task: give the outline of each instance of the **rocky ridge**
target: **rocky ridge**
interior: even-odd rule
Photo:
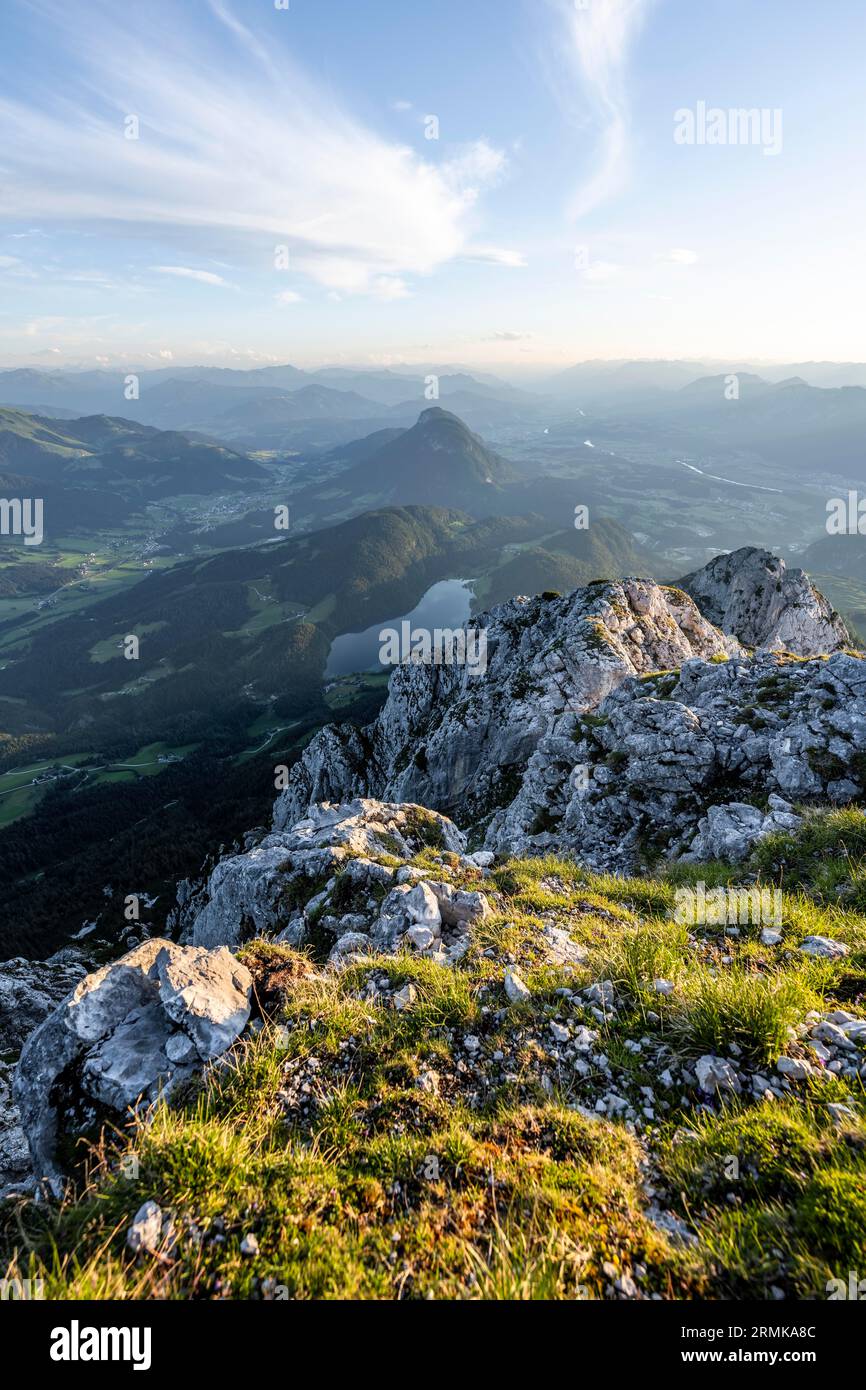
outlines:
[[[274,830],[284,830],[318,802],[364,796],[419,803],[450,815],[479,842],[500,853],[559,848],[617,868],[633,864],[637,841],[670,826],[669,851],[683,852],[689,819],[705,816],[714,803],[747,801],[770,772],[770,792],[843,801],[863,790],[854,751],[861,736],[865,688],[854,658],[843,656],[850,641],[844,624],[803,574],[763,551],[748,548],[719,558],[686,581],[691,592],[642,580],[592,584],[563,598],[515,599],[476,620],[487,631],[488,669],[482,678],[461,668],[402,664],[392,675],[387,703],[371,727],[329,726],[311,741],[274,807]],[[786,664],[789,654],[822,659],[793,675]],[[585,766],[594,786],[585,803],[575,769]],[[609,730],[595,739],[587,736],[594,717]],[[601,822],[609,810],[617,834],[605,837]],[[828,676],[822,658],[835,656]],[[774,689],[791,691],[787,705]],[[624,795],[643,805],[622,806]]]

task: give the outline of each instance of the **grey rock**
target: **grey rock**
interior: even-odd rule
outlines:
[[[237,946],[255,935],[272,935],[295,946],[303,944],[312,914],[337,915],[327,912],[337,880],[365,898],[366,890],[395,882],[394,868],[374,862],[379,855],[411,859],[420,843],[419,835],[426,834],[457,854],[465,848],[465,838],[447,818],[412,804],[394,804],[358,798],[344,804],[308,806],[295,824],[289,826],[281,816],[274,817],[278,827],[247,852],[224,857],[194,890],[185,884],[176,913],[182,941],[204,946]]]
[[[243,1030],[249,1017],[252,980],[250,973],[225,947],[215,950],[194,947],[159,956],[160,1005],[168,1017],[191,1037],[202,1060],[208,1060],[223,1053]]]
[[[30,1035],[22,1051],[15,1074],[13,1094],[37,1173],[57,1186],[60,1176],[55,1159],[57,1140],[68,1106],[74,1102],[85,1109],[97,1103],[122,1113],[140,1100],[150,1103],[190,1071],[190,1063],[178,1064],[168,1052],[187,1054],[186,1041],[194,1045],[196,1066],[226,1049],[242,1031],[249,1017],[252,982],[249,972],[224,949],[210,952],[155,938],[142,943],[124,957],[85,977]]]
[[[510,970],[505,972],[504,983],[504,988],[506,995],[511,1002],[521,1002],[531,998],[531,992],[522,979],[515,971]]]
[[[776,1069],[779,1074],[792,1080],[805,1080],[814,1074],[815,1068],[809,1063],[803,1059],[780,1056],[776,1064]]]
[[[442,920],[439,904],[436,896],[428,884],[424,882],[418,882],[404,898],[404,908],[413,922],[421,926],[438,930]]]
[[[800,655],[810,655],[816,652],[832,653],[851,645],[851,638],[843,621],[823,596],[814,589],[802,569],[788,569],[784,561],[768,552],[750,546],[725,555],[720,555],[699,571],[681,580],[682,587],[692,596],[709,619],[748,647],[785,649]]]
[[[371,940],[367,934],[352,931],[345,933],[339,937],[329,955],[329,963],[336,964],[347,963],[350,959],[371,952]]]
[[[837,959],[846,956],[849,952],[848,946],[843,943],[818,935],[812,935],[805,938],[800,947],[800,951],[807,955],[820,958]]]
[[[156,1253],[161,1246],[163,1235],[163,1212],[156,1202],[149,1200],[140,1207],[127,1231],[126,1244],[135,1253]]]
[[[413,984],[408,983],[392,996],[393,1007],[398,1011],[404,1011],[410,1009],[417,999],[417,989]]]
[[[411,945],[418,951],[428,951],[433,947],[439,938],[428,926],[412,926],[407,932],[406,936]]]
[[[738,1076],[729,1062],[712,1054],[707,1054],[698,1059],[695,1065],[695,1072],[699,1086],[706,1094],[713,1095],[719,1092],[739,1093],[742,1089]]]

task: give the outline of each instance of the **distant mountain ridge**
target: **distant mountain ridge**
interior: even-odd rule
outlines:
[[[171,495],[251,489],[268,478],[265,470],[248,456],[212,441],[173,431],[163,431],[126,419],[98,415],[72,420],[47,419],[19,411],[0,409],[0,466],[26,470],[35,477],[81,487],[107,489],[140,503]]]

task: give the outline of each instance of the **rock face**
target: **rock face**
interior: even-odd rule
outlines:
[[[787,568],[784,561],[766,551],[747,547],[715,559],[701,570],[683,579],[682,587],[693,597],[703,613],[724,631],[733,634],[747,647],[787,650],[799,655],[836,652],[852,644],[844,622],[822,595],[814,589],[803,570]]]
[[[67,947],[45,961],[29,961],[23,958],[13,958],[0,964],[0,1052],[6,1059],[17,1056],[28,1035],[39,1025],[88,970],[84,956],[77,948]],[[26,1138],[12,1094],[14,1067],[10,1060],[1,1060],[0,1065],[0,1193],[25,1180],[30,1172],[30,1156]]]
[[[67,1116],[73,1116],[76,1132],[102,1109],[123,1114],[140,1100],[152,1101],[224,1051],[244,1029],[250,1013],[251,975],[228,951],[183,947],[157,938],[141,944],[119,960],[85,977],[27,1039],[18,1063],[13,1092],[38,1178],[58,1179],[57,1147]]]
[[[396,802],[415,802],[436,808],[466,824],[473,824],[512,799],[527,763],[542,738],[562,715],[591,709],[623,680],[638,673],[679,666],[686,659],[739,652],[739,644],[707,621],[687,594],[642,580],[597,583],[559,599],[514,599],[476,620],[487,632],[487,672],[473,676],[465,666],[398,665],[391,677],[388,700],[374,724],[361,731],[351,726],[329,727],[314,738],[290,776],[290,783],[275,805],[274,830],[293,825],[311,805],[329,798],[345,800],[360,793]]]
[[[490,914],[490,905],[483,891],[454,888],[447,880],[446,854],[459,854],[461,863],[482,885],[486,870],[464,854],[465,836],[446,818],[417,806],[357,800],[341,806],[316,806],[292,829],[270,834],[250,852],[224,860],[195,892],[186,893],[179,919],[185,938],[198,944],[235,945],[244,937],[248,923],[255,919],[255,929],[293,946],[306,945],[315,932],[320,948],[323,941],[334,966],[364,954],[393,950],[400,945],[444,963],[455,963],[466,949],[473,925]],[[424,848],[440,851],[441,878],[407,863]]]
[[[86,957],[74,948],[68,947],[44,961],[30,961],[20,956],[0,963],[0,1053],[18,1052],[28,1035],[87,972]]]
[[[568,848],[587,863],[601,867],[634,867],[643,845],[672,857],[743,859],[757,841],[774,830],[791,829],[798,823],[790,800],[842,803],[862,797],[866,788],[866,661],[841,653],[827,660],[795,661],[768,654],[754,659],[737,657],[719,664],[687,661],[677,675],[625,682],[600,705],[591,719],[560,726],[538,748],[516,800],[490,827],[491,842],[524,849]],[[586,770],[584,781],[575,788],[572,770],[576,764]]]
[[[274,830],[282,833],[322,797],[369,795],[437,807],[497,852],[568,851],[599,867],[628,867],[647,840],[667,852],[742,858],[760,836],[791,825],[785,805],[761,811],[752,802],[765,788],[784,800],[822,797],[840,803],[863,793],[860,754],[866,713],[863,664],[840,650],[850,642],[845,626],[800,570],[792,570],[766,552],[749,548],[719,558],[684,582],[691,593],[642,580],[592,584],[560,600],[515,599],[476,620],[487,631],[488,669],[482,677],[459,666],[400,665],[391,678],[387,703],[367,729],[330,726],[312,740],[275,805]],[[783,647],[802,656],[832,656],[799,665],[766,649]],[[744,646],[760,648],[753,659]]]
[[[254,935],[288,930],[287,939],[301,940],[304,917],[323,907],[326,900],[316,901],[317,895],[343,866],[351,866],[351,873],[359,874],[358,866],[383,855],[406,859],[429,843],[459,852],[465,848],[465,838],[447,818],[418,806],[390,805],[358,798],[344,805],[323,805],[307,808],[294,826],[267,834],[253,850],[221,860],[205,883],[196,889],[186,884],[178,895],[182,903],[174,921],[184,941],[206,946],[236,946]],[[375,863],[368,874],[371,883],[382,884],[394,876]]]

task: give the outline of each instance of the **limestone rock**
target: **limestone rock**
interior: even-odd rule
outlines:
[[[852,644],[843,621],[823,596],[812,586],[802,569],[788,569],[784,561],[761,548],[745,547],[732,553],[718,556],[701,570],[681,580],[682,586],[695,600],[703,613],[714,623],[749,647],[786,649],[801,656],[820,652],[832,653]]]
[[[85,977],[27,1039],[14,1076],[14,1096],[38,1176],[57,1180],[56,1141],[68,1112],[93,1116],[95,1104],[122,1114],[141,1099],[149,1103],[182,1077],[224,1051],[242,1031],[249,1017],[252,980],[248,971],[226,950],[188,949],[163,939],[149,939],[118,960]]]
[[[739,1093],[742,1088],[739,1078],[730,1063],[723,1059],[707,1053],[695,1063],[695,1071],[700,1089],[710,1096],[722,1092]]]

